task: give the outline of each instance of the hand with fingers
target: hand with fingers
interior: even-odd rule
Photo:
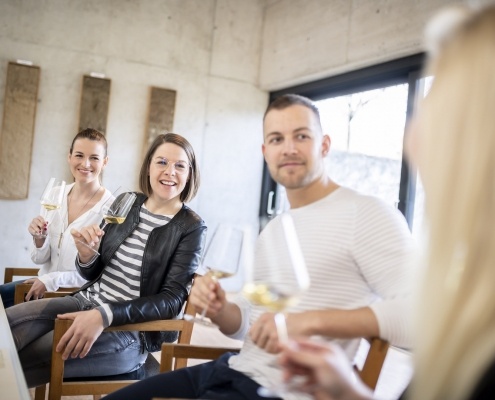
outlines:
[[[191,292],[189,300],[198,310],[206,310],[205,316],[209,318],[213,318],[220,312],[221,312],[227,302],[225,291],[221,287],[218,281],[207,275],[195,278],[195,280]]]
[[[47,289],[45,285],[40,279],[36,278],[30,278],[23,282],[26,283],[32,284],[32,286],[29,291],[26,295],[25,297],[25,301],[28,301],[32,299],[36,300],[44,297],[44,293],[48,290]]]
[[[338,345],[319,343],[313,340],[302,339],[289,342],[284,348],[278,359],[284,373],[284,380],[288,382],[298,378],[299,385],[298,390],[310,393],[316,400],[335,400],[339,399],[356,400],[370,400],[374,397],[370,389],[356,377],[349,360],[343,350]]]
[[[80,231],[72,228],[70,232],[75,242],[76,247],[78,251],[79,257],[80,262],[84,264],[90,261],[98,251],[100,244],[101,238],[105,232],[96,224],[82,228]]]
[[[41,237],[41,235],[47,235],[48,223],[42,216],[36,216],[31,222],[28,227],[28,231],[34,238],[36,242],[36,247],[40,247],[44,244],[45,237]]]
[[[269,353],[276,354],[282,350],[282,346],[279,340],[274,318],[275,313],[269,312],[264,312],[252,325],[249,331],[249,335],[252,341],[259,347]]]
[[[56,352],[63,352],[62,357],[65,361],[69,358],[84,358],[89,352],[92,346],[104,329],[103,318],[98,310],[93,309],[88,311],[82,311],[57,315],[59,319],[73,320],[74,322],[60,340],[56,348]]]

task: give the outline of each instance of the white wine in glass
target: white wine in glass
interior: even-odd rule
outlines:
[[[125,220],[136,198],[136,194],[131,192],[125,192],[116,198],[112,203],[104,205],[102,210],[103,212],[103,218],[105,222],[101,228],[102,229],[109,224],[122,224]]]
[[[40,199],[40,202],[45,211],[44,211],[42,215],[48,225],[48,212],[60,209],[62,204],[65,192],[66,182],[55,178],[50,178],[50,179],[46,186]],[[34,234],[35,238],[41,239],[47,237],[47,229],[35,235]]]
[[[264,257],[265,264],[263,269],[252,273],[243,288],[243,294],[252,304],[263,307],[270,311],[275,313],[274,320],[280,344],[287,343],[289,339],[285,317],[283,311],[292,306],[296,305],[300,298],[310,287],[310,278],[297,235],[293,220],[290,214],[286,213],[279,216],[279,220],[271,222],[277,224],[272,232],[273,236],[264,238],[264,248],[262,248],[260,257]],[[274,387],[260,387],[257,394],[262,397],[281,397],[289,390],[283,383]]]
[[[234,276],[237,272],[242,258],[247,232],[242,229],[222,224],[220,224],[214,232],[211,240],[207,246],[201,267],[205,274],[215,280],[225,279]],[[197,318],[187,315],[184,316],[185,319],[210,327],[219,327],[205,317],[208,307],[205,307]]]
[[[108,224],[122,224],[125,220],[127,216],[133,205],[136,198],[136,194],[132,192],[124,192],[115,199],[113,197],[106,202],[102,207],[102,211],[104,222],[100,229],[104,229]],[[95,254],[99,255],[99,252],[88,243],[81,240],[76,240],[80,243],[93,251]]]

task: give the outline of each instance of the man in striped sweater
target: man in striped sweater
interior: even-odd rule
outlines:
[[[360,337],[381,337],[398,346],[409,347],[411,342],[409,332],[411,271],[409,267],[413,250],[413,241],[404,218],[396,209],[375,198],[362,195],[350,189],[341,187],[330,179],[325,172],[324,159],[330,149],[330,138],[323,134],[318,111],[310,100],[297,95],[285,95],[269,105],[264,117],[264,141],[262,149],[272,177],[285,188],[291,208],[289,212],[293,218],[311,279],[311,287],[301,297],[297,304],[287,309],[287,326],[289,336],[317,336],[340,343],[351,360],[355,357]],[[208,315],[220,328],[223,334],[245,341],[239,354],[222,356],[219,360],[152,378],[115,394],[115,399],[166,397],[231,399],[257,399],[259,386],[274,387],[282,381],[281,371],[276,362],[277,353],[281,350],[273,315],[261,307],[252,305],[240,296],[232,301],[228,301],[220,285],[207,276],[196,280],[189,299],[200,309],[208,307]],[[274,241],[283,240],[280,218],[275,218],[265,228],[258,238],[254,275],[262,276],[268,267],[273,268],[270,260],[281,256],[274,251]],[[298,393],[283,393],[283,399],[305,399],[305,395]],[[285,268],[280,261],[276,268]]]

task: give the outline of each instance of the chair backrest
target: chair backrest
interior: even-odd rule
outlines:
[[[211,360],[217,359],[226,352],[239,352],[241,348],[235,348],[215,347],[191,345],[186,344],[164,343],[163,342],[161,351],[160,372],[167,372],[181,368],[186,367],[188,359]]]
[[[373,338],[371,339],[367,339],[370,343],[370,347],[362,368],[361,370],[356,368],[361,380],[369,387],[373,390],[375,389],[384,363],[390,344],[385,340],[378,338]]]
[[[8,283],[13,282],[14,275],[15,276],[21,276],[30,277],[37,276],[39,271],[39,268],[35,268],[13,267],[6,267],[4,271],[4,283]]]
[[[60,339],[73,322],[69,320],[60,320],[56,319],[55,324],[53,341],[51,371],[51,375],[48,400],[58,400],[63,396],[96,395],[100,395],[107,394],[133,383],[136,380],[108,380],[112,377],[103,377],[97,381],[82,378],[77,381],[72,380],[68,382],[63,381],[64,367],[64,361],[62,358],[62,353],[56,352],[56,346]],[[107,328],[106,331],[179,331],[178,343],[189,344],[192,336],[193,323],[182,319],[176,319],[172,320],[160,320],[134,324],[130,324]],[[185,313],[195,315],[195,309],[187,300],[185,308]],[[39,387],[41,392],[45,386]]]
[[[166,372],[171,371],[186,365],[189,358],[194,359],[209,360],[216,359],[226,352],[235,352],[240,350],[237,348],[225,348],[187,345],[164,343],[162,346],[160,372]],[[367,386],[374,390],[376,387],[389,347],[389,343],[379,338],[375,338],[368,340],[370,344],[369,350],[361,370],[356,368],[360,377]],[[175,360],[175,365],[172,369],[174,358]]]

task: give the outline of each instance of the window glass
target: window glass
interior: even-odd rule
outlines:
[[[419,174],[417,174],[416,187],[415,199],[414,208],[414,214],[412,228],[412,232],[414,237],[418,238],[422,231],[422,227],[424,216],[424,190]],[[433,81],[433,77],[429,76],[420,80],[419,85],[419,96],[423,97],[426,96],[430,89]]]
[[[397,206],[398,202],[403,145],[403,139],[406,116],[408,89],[407,83],[378,89],[360,92],[322,100],[315,102],[319,109],[324,132],[330,136],[332,142],[330,154],[327,161],[327,170],[331,178],[341,185],[355,189],[363,193],[379,197],[391,205]]]

